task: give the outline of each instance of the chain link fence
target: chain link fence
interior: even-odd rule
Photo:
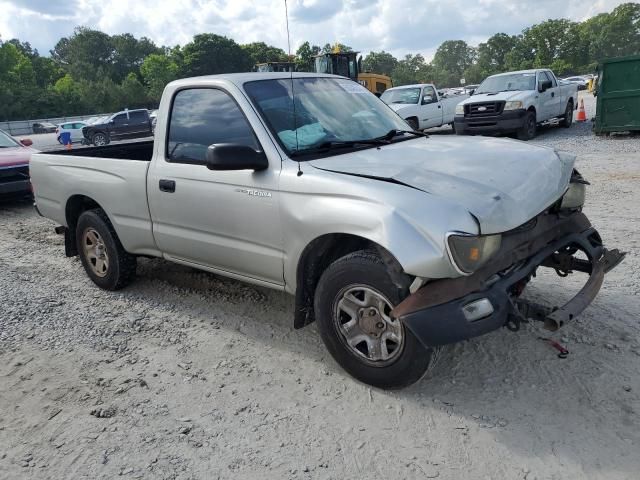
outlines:
[[[3,130],[13,136],[24,135],[30,135],[34,134],[33,129],[33,123],[51,123],[55,125],[68,122],[88,120],[87,119],[111,115],[107,113],[103,113],[101,114],[97,114],[78,116],[59,117],[42,119],[25,120],[19,121],[0,122],[0,130]]]

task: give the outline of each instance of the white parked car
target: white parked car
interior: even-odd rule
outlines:
[[[81,142],[83,139],[82,128],[88,124],[83,121],[76,121],[74,122],[68,122],[60,124],[56,127],[56,131],[55,131],[58,143],[62,143],[62,133],[67,132],[71,133],[71,139],[72,143]]]
[[[465,94],[441,95],[433,84],[415,84],[387,89],[380,98],[386,103],[415,130],[419,130],[453,124],[456,105],[469,96]]]
[[[587,89],[587,78],[580,76],[573,76],[575,77],[570,77],[562,79],[563,81],[576,84],[578,88],[578,90],[583,90]]]

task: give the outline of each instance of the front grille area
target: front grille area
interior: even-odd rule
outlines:
[[[496,102],[485,102],[469,104],[465,105],[465,117],[474,117],[493,116],[501,114],[504,107],[505,101],[498,101]]]
[[[0,183],[6,183],[25,180],[29,179],[29,170],[28,166],[20,166],[20,167],[0,169]]]

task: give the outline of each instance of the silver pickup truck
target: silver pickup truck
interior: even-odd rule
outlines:
[[[166,87],[160,106],[154,142],[129,143],[32,155],[31,172],[38,212],[58,223],[68,257],[79,255],[89,277],[98,287],[113,290],[127,286],[135,277],[137,257],[159,257],[185,265],[295,294],[294,328],[316,321],[324,343],[337,362],[356,379],[381,388],[399,388],[417,381],[426,372],[440,346],[474,337],[505,326],[515,329],[528,317],[540,320],[553,330],[577,316],[597,295],[605,273],[621,260],[623,254],[605,249],[598,233],[582,212],[587,183],[574,169],[574,156],[508,139],[444,136],[436,137],[414,132],[388,106],[355,82],[336,76],[295,73],[249,73],[176,80]],[[520,295],[538,267],[554,268],[561,276],[576,270],[590,275],[577,297],[559,308],[527,302]]]

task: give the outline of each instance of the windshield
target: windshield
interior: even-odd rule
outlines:
[[[356,82],[346,79],[322,78],[299,78],[295,79],[263,80],[244,83],[244,89],[265,120],[271,130],[287,153],[299,155],[327,142],[351,142],[361,140],[372,139],[386,135],[391,130],[407,130],[407,124],[375,96]],[[295,91],[295,119],[291,90]]]
[[[407,88],[403,89],[386,90],[381,96],[381,100],[388,104],[417,104],[419,100],[420,94],[420,88]]]
[[[0,131],[0,148],[11,148],[13,147],[20,146],[19,143],[14,140],[8,135],[2,131]]]
[[[521,91],[534,90],[536,89],[535,78],[535,73],[523,73],[519,74],[500,75],[489,77],[483,81],[474,94],[489,93],[494,93],[508,91]]]

